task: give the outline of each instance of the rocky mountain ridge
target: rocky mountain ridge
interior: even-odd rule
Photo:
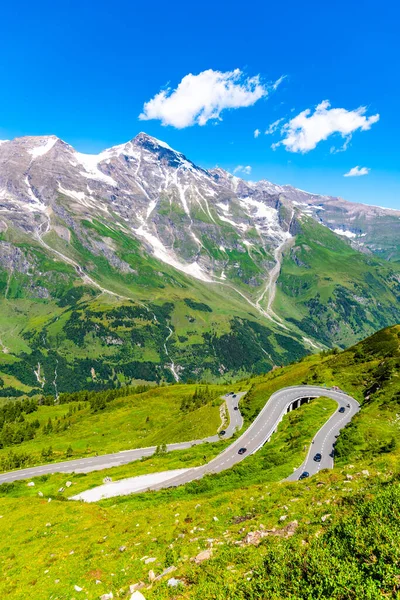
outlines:
[[[105,218],[138,238],[154,256],[180,270],[205,281],[226,278],[226,268],[232,266],[226,251],[248,252],[254,246],[262,246],[266,255],[256,261],[262,270],[268,271],[273,267],[273,251],[291,235],[290,226],[294,227],[298,218],[306,214],[350,240],[356,247],[396,256],[396,233],[400,225],[400,212],[346,202],[340,199],[307,193],[290,186],[279,186],[267,181],[247,182],[219,168],[208,171],[196,166],[182,154],[159,140],[141,133],[128,143],[113,147],[95,155],[82,154],[55,136],[18,138],[0,145],[0,214],[6,220],[36,236],[53,227],[52,216],[65,221],[65,211],[81,218]],[[385,247],[380,246],[378,230],[384,229]],[[246,284],[257,286],[263,282],[247,280]]]
[[[247,182],[221,169],[204,170],[164,143],[143,133],[129,142],[94,155],[82,154],[54,136],[22,138],[0,144],[0,378],[9,394],[39,387],[48,392],[119,385],[123,382],[228,378],[266,370],[302,357],[305,353],[334,345],[346,346],[377,330],[400,320],[400,276],[398,264],[375,256],[368,240],[386,236],[385,247],[395,258],[396,240],[389,236],[391,224],[400,221],[397,212],[351,204],[265,181]]]

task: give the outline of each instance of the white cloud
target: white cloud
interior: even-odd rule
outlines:
[[[258,129],[255,129],[254,133],[254,137],[257,138],[258,138],[261,133],[262,132]]]
[[[286,77],[286,75],[285,75],[283,76],[282,76],[277,80],[273,83],[272,87],[274,91],[275,91]]]
[[[275,121],[271,124],[269,126],[265,132],[266,135],[272,134],[278,129],[279,125],[279,124],[285,119],[281,118]]]
[[[344,143],[338,148],[337,148],[333,146],[330,148],[330,152],[331,154],[335,154],[346,151],[348,147],[351,140],[351,135],[350,135],[346,137]]]
[[[314,113],[312,115],[310,109],[304,110],[282,127],[281,132],[284,137],[280,142],[272,145],[274,149],[280,145],[284,145],[287,151],[305,153],[315,148],[320,141],[325,140],[331,135],[336,133],[341,135],[346,140],[345,144],[349,142],[353,133],[357,130],[365,131],[370,129],[372,125],[379,120],[379,114],[373,115],[368,117],[365,115],[367,108],[363,106],[351,111],[341,108],[330,108],[330,102],[326,100],[316,106]]]
[[[368,175],[370,168],[357,166],[352,168],[348,171],[348,172],[344,174],[344,177],[354,177]]]
[[[183,128],[197,124],[202,126],[212,119],[221,120],[221,113],[224,109],[246,107],[253,105],[260,99],[268,95],[269,89],[276,89],[280,82],[279,80],[270,86],[265,85],[261,82],[259,74],[250,78],[246,78],[240,69],[226,72],[215,71],[210,69],[196,75],[190,74],[185,76],[175,90],[167,89],[161,91],[150,100],[144,104],[143,111],[139,116],[140,120],[158,119],[165,125],[171,125],[177,128]]]
[[[248,165],[248,166],[239,165],[233,170],[233,174],[242,173],[247,175],[251,173],[252,167]]]

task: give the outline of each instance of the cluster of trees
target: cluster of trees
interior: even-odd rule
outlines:
[[[39,421],[37,420],[26,422],[22,414],[21,417],[16,423],[5,423],[0,432],[0,449],[8,446],[20,444],[34,438],[36,434],[36,430],[40,427]]]
[[[212,312],[212,310],[210,306],[204,303],[198,302],[190,298],[185,298],[184,301],[186,305],[194,310],[200,311],[203,312]]]
[[[117,398],[146,392],[151,386],[141,385],[95,392],[82,391],[78,392],[61,394],[58,399],[51,395],[41,396],[38,400],[30,399],[12,402],[8,402],[0,408],[0,448],[17,445],[34,438],[40,428],[43,435],[49,435],[53,433],[65,432],[71,425],[70,417],[85,406],[84,402],[88,402],[93,413],[105,409],[108,403]],[[63,417],[49,418],[41,428],[39,420],[27,420],[25,416],[37,411],[39,406],[53,406],[57,402],[64,404],[70,404],[69,410]]]
[[[180,410],[186,412],[195,410],[213,401],[216,397],[220,396],[218,392],[211,392],[208,385],[204,387],[196,388],[193,394],[184,396],[181,403]]]
[[[14,451],[10,451],[7,455],[1,457],[0,462],[0,469],[3,471],[8,471],[16,469],[25,467],[29,465],[31,461],[31,456],[27,453],[23,452],[19,453],[15,453]]]
[[[126,386],[116,389],[110,389],[99,391],[89,391],[85,390],[69,393],[64,393],[60,394],[57,400],[59,404],[68,404],[74,402],[88,402],[92,405],[100,404],[103,400],[107,403],[115,399],[145,392],[152,388],[148,385],[139,385],[137,386]],[[53,397],[53,403],[55,402],[55,398]]]
[[[67,415],[64,415],[62,419],[58,418],[53,421],[50,416],[48,420],[43,426],[42,431],[44,435],[49,435],[53,433],[57,433],[67,431],[71,424],[69,420],[67,420]]]
[[[8,402],[0,408],[0,430],[5,423],[17,421],[20,416],[24,414],[30,414],[37,411],[38,407],[38,403],[32,399],[25,399],[27,400],[12,402]]]
[[[28,399],[23,401],[9,402],[0,408],[0,448],[18,444],[34,438],[36,434],[36,430],[41,426],[38,420],[26,421],[24,415],[37,411],[37,402],[33,400]]]

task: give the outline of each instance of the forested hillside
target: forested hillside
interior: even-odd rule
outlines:
[[[27,481],[0,485],[2,579],[0,588],[6,597],[24,599],[27,592],[39,596],[74,596],[78,585],[90,598],[112,593],[116,597],[129,596],[129,589],[140,589],[146,600],[154,598],[204,598],[255,599],[260,597],[300,599],[397,598],[400,591],[398,578],[400,535],[399,525],[400,419],[400,325],[381,331],[344,352],[326,351],[265,375],[243,380],[234,388],[249,390],[240,405],[247,424],[251,422],[274,390],[301,383],[337,385],[359,400],[362,408],[338,438],[335,448],[335,468],[301,482],[279,482],[303,461],[312,438],[333,409],[330,399],[320,398],[288,414],[269,443],[236,467],[178,488],[108,500],[88,506],[65,499],[102,482],[105,476],[115,479],[202,464],[224,449],[223,442],[165,453],[163,443],[205,435],[219,428],[219,395],[228,388],[177,384],[161,387],[63,395],[56,406],[51,402],[38,405],[31,400],[9,401],[0,412],[4,424],[40,421],[35,438],[12,447],[13,454],[30,451],[32,456],[43,446],[46,452],[35,455],[45,464],[71,445],[73,456],[92,456],[99,441],[104,451],[118,448],[118,444],[158,444],[161,452],[136,463],[89,474],[62,474],[38,476],[29,486]],[[82,435],[86,426],[87,445],[74,442],[76,431]],[[46,455],[49,440],[54,448],[54,455]],[[67,430],[58,429],[58,422],[67,423]],[[10,456],[10,448],[3,448],[2,456]],[[21,525],[29,518],[29,530]],[[166,583],[174,576],[174,588]],[[171,423],[181,421],[174,429]]]

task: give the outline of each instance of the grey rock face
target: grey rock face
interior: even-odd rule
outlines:
[[[10,243],[2,241],[0,241],[0,263],[5,269],[24,274],[28,274],[35,265],[35,260],[33,256],[24,253],[20,248],[16,247]]]
[[[369,248],[390,258],[395,257],[400,228],[400,212],[349,203],[340,199],[310,194],[289,186],[279,186],[267,181],[247,182],[231,175],[222,169],[204,170],[164,143],[141,132],[130,142],[106,150],[97,155],[84,155],[54,136],[20,138],[0,144],[0,234],[11,227],[30,235],[40,243],[50,231],[68,245],[72,229],[81,243],[95,255],[101,256],[122,273],[134,273],[131,267],[116,254],[112,238],[82,232],[82,222],[96,220],[109,225],[138,240],[143,249],[176,268],[205,281],[237,276],[245,283],[257,287],[274,264],[274,252],[284,241],[300,231],[302,218],[307,215],[335,230],[360,248]],[[31,262],[3,244],[0,248],[0,265],[27,272]],[[237,253],[248,254],[256,266],[257,273],[245,274],[236,260]]]

